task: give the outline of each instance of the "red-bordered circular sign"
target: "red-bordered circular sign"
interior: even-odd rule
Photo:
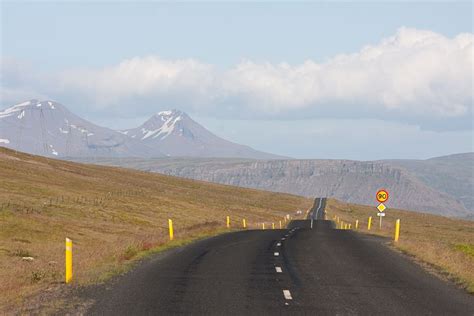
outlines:
[[[377,190],[376,196],[376,200],[381,203],[382,203],[386,202],[389,198],[389,194],[387,190],[383,189],[382,189],[378,191]]]

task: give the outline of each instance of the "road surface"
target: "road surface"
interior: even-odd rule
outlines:
[[[323,221],[325,200],[315,199],[315,205],[307,217],[315,219],[311,230],[311,220],[292,221],[287,230],[259,230],[235,232],[200,241],[149,260],[98,293],[94,293],[96,302],[87,313],[94,315],[157,315],[180,314],[209,315],[278,315],[282,314],[315,315],[474,315],[474,298],[451,284],[440,280],[424,271],[410,260],[386,247],[383,239],[359,234],[349,230],[336,230],[330,221]]]

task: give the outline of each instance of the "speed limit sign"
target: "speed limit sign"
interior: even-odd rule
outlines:
[[[389,198],[389,194],[387,190],[383,189],[380,190],[376,192],[376,198],[378,202],[382,203],[386,202]]]

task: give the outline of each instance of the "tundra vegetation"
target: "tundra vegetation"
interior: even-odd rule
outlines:
[[[231,229],[240,228],[244,217],[251,229],[259,222],[279,222],[286,214],[310,208],[313,200],[297,196],[246,189],[132,170],[62,161],[20,153],[0,147],[0,267],[0,310],[25,305],[25,301],[42,293],[64,288],[64,242],[66,237],[73,240],[74,277],[72,286],[94,284],[126,270],[137,259],[148,253],[180,245],[188,241],[226,231],[226,215],[231,217]],[[175,240],[171,243],[168,238],[168,218],[173,219]]]

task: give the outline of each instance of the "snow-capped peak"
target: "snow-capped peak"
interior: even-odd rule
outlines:
[[[182,116],[180,111],[172,110],[170,111],[164,111],[160,112],[155,115],[155,120],[148,121],[141,129],[142,136],[142,140],[149,138],[158,138],[158,136],[162,140],[169,136],[174,130],[177,122],[182,121]],[[155,121],[158,119],[158,122]]]
[[[0,118],[8,117],[14,115],[18,112],[22,112],[25,108],[26,107],[30,105],[32,101],[26,101],[12,106],[2,111],[0,111]],[[21,114],[22,113],[19,113],[19,117]]]
[[[174,113],[173,112],[172,110],[168,110],[166,111],[161,111],[157,113],[157,115],[162,116],[170,116]]]
[[[56,109],[56,105],[58,104],[53,101],[39,101],[35,99],[31,99],[33,100],[26,101],[12,106],[2,111],[0,111],[0,118],[8,117],[10,116],[17,115],[18,119],[22,119],[23,118],[25,114],[25,110],[31,108],[41,108],[43,107],[48,108],[53,110]]]
[[[171,110],[161,111],[155,114],[155,117],[159,118],[160,121],[164,122],[174,117],[175,118],[183,115],[184,113],[178,110],[174,109]]]

